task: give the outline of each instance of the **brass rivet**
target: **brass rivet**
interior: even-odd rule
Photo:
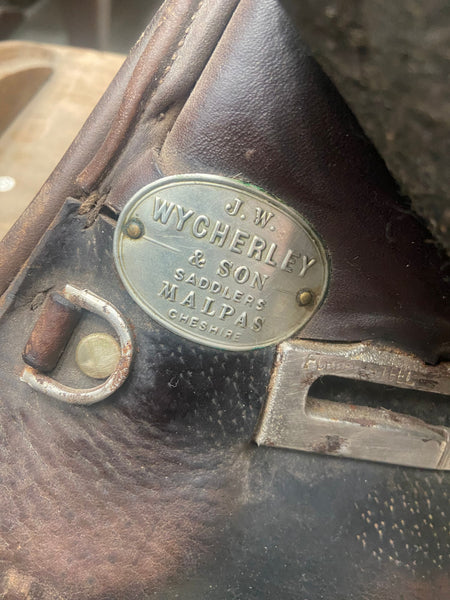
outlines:
[[[307,289],[303,289],[305,290],[300,290],[297,294],[296,299],[299,306],[306,306],[312,303],[314,298],[314,295],[312,291]]]
[[[140,220],[136,219],[132,219],[125,225],[125,231],[127,236],[133,239],[137,239],[141,237],[144,232],[144,228],[143,224]]]
[[[104,333],[93,333],[81,339],[76,350],[76,362],[81,371],[88,376],[97,379],[103,379],[110,376],[116,368],[120,358],[120,348],[115,338],[108,334]]]

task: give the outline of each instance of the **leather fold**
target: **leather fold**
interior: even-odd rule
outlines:
[[[294,207],[317,230],[330,256],[331,278],[326,301],[301,334],[304,338],[348,342],[372,340],[395,345],[432,363],[450,354],[450,325],[449,280],[445,273],[446,261],[423,222],[413,213],[385,166],[331,82],[321,70],[276,0],[167,0],[142,37],[62,161],[18,223],[1,243],[0,277],[3,292],[49,224],[59,206],[68,197],[79,199],[89,227],[102,209],[116,216],[131,196],[143,186],[165,175],[201,172],[234,177],[255,184]]]

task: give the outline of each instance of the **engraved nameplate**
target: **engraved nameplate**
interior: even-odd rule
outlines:
[[[114,241],[114,252],[117,269],[130,295],[153,318],[172,331],[188,339],[217,348],[239,351],[275,344],[291,336],[305,325],[320,305],[327,288],[328,268],[326,253],[318,237],[307,222],[293,210],[256,188],[231,179],[208,175],[185,175],[165,178],[143,188],[127,203],[119,218]]]

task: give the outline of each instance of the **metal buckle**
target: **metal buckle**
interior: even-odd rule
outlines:
[[[332,344],[304,341],[280,343],[270,385],[268,398],[257,427],[254,438],[258,445],[281,447],[330,455],[432,469],[450,470],[450,428],[430,425],[418,418],[381,408],[373,408],[310,398],[308,392],[315,381],[324,376],[335,376],[397,387],[446,395],[450,395],[450,363],[442,363],[436,366],[428,366],[418,359],[393,348],[380,348],[371,343],[351,344]]]

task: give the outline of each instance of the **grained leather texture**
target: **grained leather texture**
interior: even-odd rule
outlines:
[[[217,49],[166,140],[160,155],[162,172],[207,171],[225,173],[254,182],[292,205],[309,220],[325,241],[331,257],[332,273],[328,297],[320,311],[301,333],[302,337],[335,340],[384,339],[420,353],[430,360],[447,350],[450,333],[450,291],[442,270],[444,259],[430,242],[431,236],[398,195],[396,185],[332,85],[299,42],[295,31],[275,2],[254,0],[240,3],[230,28],[226,31]]]
[[[142,600],[209,599],[287,600],[333,598],[349,600],[446,600],[449,584],[448,498],[450,491],[448,474],[320,456],[272,448],[257,447],[250,441],[265,397],[275,350],[271,348],[241,353],[224,352],[190,342],[157,325],[131,300],[115,273],[112,254],[113,220],[101,215],[90,228],[84,229],[85,217],[78,215],[78,202],[68,201],[34,253],[31,262],[13,288],[14,298],[0,321],[0,376],[2,381],[0,423],[0,596],[27,600]],[[18,380],[23,365],[21,353],[49,290],[60,290],[67,282],[101,295],[122,311],[131,327],[136,352],[131,372],[125,385],[108,400],[90,407],[69,406],[40,394]],[[103,327],[98,319],[85,316],[53,378],[86,388],[93,383],[74,368],[73,356],[79,337]],[[444,408],[436,401],[434,423],[449,425]]]
[[[185,172],[212,172],[247,180],[288,202],[310,221],[328,248],[332,270],[328,296],[322,308],[300,335],[308,338],[340,341],[379,340],[400,346],[431,362],[449,354],[450,316],[448,265],[422,222],[410,210],[382,162],[337,93],[298,38],[297,32],[275,0],[224,0],[220,2],[187,0],[167,3],[147,31],[78,138],[17,229],[3,243],[3,271],[11,269],[41,234],[55,208],[68,196],[80,198],[92,220],[104,205],[116,213],[140,187],[162,176]],[[38,212],[38,227],[31,216]]]
[[[67,197],[85,199],[96,215],[104,199],[103,195],[98,198],[98,186],[123,152],[129,139],[133,145],[132,132],[136,127],[143,106],[148,106],[143,126],[145,137],[125,162],[124,169],[137,161],[146,164],[141,180],[129,182],[125,193],[142,180],[147,182],[161,176],[153,159],[154,153],[190,92],[232,13],[237,0],[167,0],[145,31],[66,154],[34,200],[0,244],[0,293],[4,292],[50,224]]]
[[[271,448],[257,448],[250,440],[266,395],[275,348],[231,354],[192,343],[160,327],[134,303],[122,286],[113,265],[112,240],[118,212],[137,189],[160,176],[180,172],[211,171],[253,182],[293,205],[319,232],[330,253],[333,273],[328,299],[304,333],[313,338],[348,340],[386,339],[432,360],[443,354],[450,337],[445,283],[436,246],[426,243],[427,230],[405,208],[386,170],[339,97],[304,48],[275,0],[168,0],[30,210],[39,222],[23,220],[5,243],[6,254],[24,243],[22,257],[33,252],[3,296],[0,336],[1,409],[0,416],[0,592],[5,598],[119,600],[236,599],[285,600],[332,598],[351,600],[446,599],[449,586],[448,477],[434,472],[332,458]],[[107,401],[91,407],[67,406],[34,391],[18,380],[23,366],[21,353],[47,294],[68,284],[91,290],[113,303],[126,317],[133,333],[135,357],[127,383]],[[71,355],[82,329],[78,330],[53,376],[83,387],[93,383],[76,370]],[[15,271],[2,255],[5,287]],[[85,316],[80,327],[91,330],[102,326]],[[447,424],[444,406],[436,404],[439,424]]]

